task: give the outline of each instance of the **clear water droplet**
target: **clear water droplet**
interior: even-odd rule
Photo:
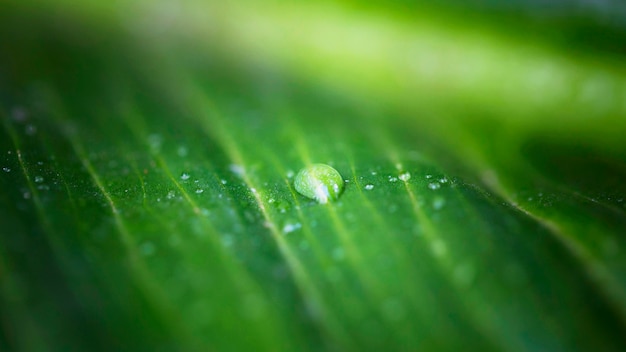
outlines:
[[[435,210],[439,210],[443,208],[446,202],[444,197],[436,197],[433,201],[432,205]]]
[[[222,181],[220,181],[222,185],[226,185],[227,183],[227,181],[223,179],[220,180]]]
[[[230,164],[229,166],[229,170],[239,177],[243,177],[243,176],[245,173],[245,169],[243,166],[236,164]]]
[[[8,167],[3,167],[2,170],[7,173],[11,172],[11,169]]]
[[[368,184],[364,186],[365,190],[370,190],[374,189],[374,185],[370,184]]]
[[[411,177],[411,174],[409,172],[405,172],[400,175],[399,174],[399,179],[403,181],[403,182],[407,182]]]
[[[40,183],[44,181],[44,178],[41,176],[35,176],[34,180],[36,183]]]
[[[433,176],[429,174],[428,174],[426,175],[425,176],[426,179],[431,179]]]
[[[167,193],[167,194],[166,198],[169,199],[173,199],[176,195],[175,191],[171,190]]]
[[[299,171],[294,180],[294,186],[297,192],[309,198],[317,201],[322,204],[328,203],[330,201],[338,199],[343,189],[344,185],[343,179],[337,170],[328,165],[322,164],[313,164]]]
[[[177,155],[181,157],[186,157],[188,154],[188,150],[186,146],[179,146],[177,150]]]
[[[25,133],[30,136],[32,136],[36,134],[37,132],[37,128],[35,125],[31,124],[28,124],[25,129]]]
[[[295,231],[301,228],[302,227],[301,223],[289,223],[284,226],[283,226],[282,230],[283,234],[287,234]]]
[[[159,151],[162,145],[163,140],[161,135],[155,133],[148,136],[148,143],[151,149],[155,152]]]
[[[429,183],[428,188],[432,190],[436,190],[440,188],[442,186],[438,183],[432,182],[434,183]]]
[[[389,182],[396,182],[399,180],[397,179],[399,178],[390,176],[389,178]]]
[[[185,181],[189,179],[190,177],[190,175],[188,173],[184,172],[183,172],[180,177],[181,180]]]
[[[204,190],[200,188],[196,189],[195,192],[196,194],[200,194],[204,192]]]

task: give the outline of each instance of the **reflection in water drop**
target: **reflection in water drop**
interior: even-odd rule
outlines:
[[[41,176],[35,176],[34,180],[36,183],[40,183],[44,181],[44,178]]]
[[[403,182],[407,182],[411,177],[411,174],[408,172],[406,172],[399,175],[399,179],[403,181]]]
[[[370,190],[374,189],[374,185],[370,184],[368,184],[364,186],[365,190]]]
[[[180,177],[181,180],[185,181],[189,179],[190,177],[190,175],[188,173],[184,172],[183,172]]]

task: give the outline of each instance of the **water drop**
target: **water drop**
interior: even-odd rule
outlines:
[[[428,174],[426,175],[425,176],[426,179],[431,179],[432,177],[432,175]]]
[[[200,194],[204,192],[204,190],[200,188],[196,189],[195,193],[198,194]]]
[[[167,194],[167,199],[173,199],[176,195],[176,193],[172,190],[170,190]]]
[[[403,182],[407,182],[411,177],[411,174],[408,172],[406,172],[399,175],[399,179],[403,181]]]
[[[227,181],[223,179],[220,180],[222,181],[220,181],[222,185],[226,185],[227,183]]]
[[[440,178],[439,182],[443,184],[447,183],[448,181],[449,180],[445,177],[441,178]]]
[[[40,183],[44,181],[44,178],[41,176],[35,176],[34,180],[36,183]]]
[[[291,223],[287,223],[282,229],[283,234],[287,234],[295,231],[301,228],[303,226],[299,223],[295,223],[293,224]]]
[[[294,172],[292,170],[288,170],[286,175],[289,179],[294,177]]]
[[[432,190],[436,190],[440,188],[442,186],[438,183],[436,183],[432,182],[434,183],[429,183],[428,188]]]
[[[25,133],[30,136],[35,135],[37,131],[37,127],[34,125],[30,124],[28,125],[27,125],[25,129]]]
[[[297,192],[309,198],[317,200],[319,203],[324,204],[337,199],[343,190],[344,182],[339,172],[330,166],[323,164],[313,164],[299,171],[295,178],[294,185]]]
[[[188,173],[184,172],[183,172],[180,177],[181,180],[185,181],[189,179],[190,177],[190,175]]]
[[[440,210],[445,204],[445,198],[441,197],[436,197],[433,201],[432,205],[435,210]]]
[[[397,179],[399,178],[390,176],[389,178],[389,182],[396,182],[399,180]]]
[[[7,173],[11,172],[11,169],[8,167],[3,167],[2,170]]]
[[[178,156],[182,157],[186,157],[188,155],[188,151],[187,147],[183,146],[179,146],[177,150],[177,152]]]
[[[230,164],[229,167],[230,171],[234,173],[236,175],[242,178],[245,173],[245,170],[243,166],[236,164]]]
[[[367,190],[371,190],[374,189],[374,185],[370,184],[366,184],[364,188]]]
[[[148,143],[153,152],[155,152],[159,151],[162,145],[163,140],[161,135],[157,134],[152,134],[148,136]]]

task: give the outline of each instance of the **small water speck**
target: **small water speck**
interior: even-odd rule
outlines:
[[[180,177],[181,180],[185,181],[189,179],[190,177],[190,175],[188,173],[184,172],[183,172]]]
[[[269,204],[271,204],[275,202],[275,199],[274,198],[270,198],[268,201]]]
[[[439,180],[440,183],[444,184],[448,182],[448,179],[445,177],[441,178]]]
[[[438,197],[434,198],[432,205],[435,210],[440,210],[445,204],[445,198],[441,197]]]
[[[286,172],[288,173],[286,174],[287,178],[293,178],[294,174],[294,171],[290,170]]]
[[[204,190],[200,188],[196,189],[195,192],[196,194],[200,194],[204,192]]]
[[[374,185],[370,184],[368,184],[364,186],[365,190],[370,190],[374,189]]]
[[[399,178],[390,176],[389,178],[389,182],[396,182],[399,180],[397,179]]]
[[[426,175],[425,176],[426,179],[431,179],[433,176],[429,174],[428,174]]]
[[[283,234],[287,234],[295,231],[301,228],[303,226],[299,223],[287,223],[282,229]]]
[[[227,183],[228,182],[224,179],[220,179],[222,180],[220,181],[222,185],[226,185]]]
[[[142,255],[147,256],[149,256],[155,253],[156,249],[155,245],[151,242],[145,242],[140,245],[139,249]]]
[[[440,188],[442,186],[438,183],[432,182],[434,183],[429,183],[428,188],[432,190],[436,190]]]
[[[25,191],[24,193],[23,191],[23,198],[26,199],[30,199],[31,197],[31,193],[29,191]]]
[[[179,146],[177,150],[177,155],[181,157],[186,157],[188,154],[188,150],[186,146]]]
[[[13,120],[17,122],[22,123],[28,120],[28,114],[26,109],[25,108],[20,106],[15,106],[11,111],[11,116]]]
[[[166,198],[169,199],[173,199],[176,195],[175,191],[171,190],[167,193],[167,194]]]
[[[411,174],[409,172],[405,172],[399,175],[399,179],[403,181],[403,182],[407,182],[411,177]]]
[[[155,133],[148,136],[148,143],[150,147],[153,151],[159,151],[162,145],[163,140],[161,135]]]
[[[27,125],[25,129],[25,133],[30,136],[31,136],[37,133],[37,127],[34,125],[30,124],[28,125]]]
[[[8,167],[3,167],[2,170],[7,173],[11,172],[11,169]]]
[[[34,180],[36,183],[40,183],[44,181],[44,178],[41,176],[35,176]]]
[[[252,187],[250,189],[251,193],[256,194],[257,194],[257,192],[256,188]]]
[[[239,177],[242,177],[245,173],[245,169],[243,166],[236,164],[230,164],[229,166],[229,170]]]
[[[372,176],[376,176],[377,174],[377,172],[376,171],[372,171],[371,174]]]

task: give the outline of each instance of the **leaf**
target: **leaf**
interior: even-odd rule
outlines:
[[[8,7],[0,22],[0,37],[17,39],[0,45],[1,164],[0,308],[2,312],[0,346],[3,350],[299,350],[623,350],[626,318],[626,210],[623,84],[624,73],[620,55],[599,50],[577,58],[549,38],[543,42],[495,35],[499,22],[483,18],[485,27],[471,31],[445,16],[409,15],[375,5],[349,9],[347,5],[189,4],[164,32],[158,32],[169,9],[137,2],[114,6],[98,4],[70,5],[34,1]],[[295,172],[312,163],[329,163],[345,178],[345,189],[337,202],[321,205],[296,193],[293,183]],[[211,9],[210,22],[203,21],[201,9]],[[435,65],[425,68],[410,66],[411,62]]]

